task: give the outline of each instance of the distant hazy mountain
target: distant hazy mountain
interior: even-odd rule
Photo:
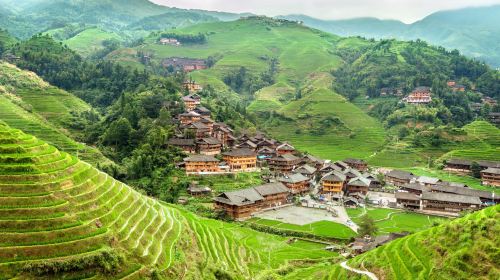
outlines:
[[[362,36],[370,38],[394,38],[406,40],[422,39],[435,45],[439,45],[451,49],[457,49],[468,56],[483,60],[495,67],[500,67],[500,5],[495,6],[468,8],[436,12],[412,24],[407,24],[394,20],[381,20],[373,18],[359,18],[348,20],[321,20],[302,15],[292,15],[280,17],[295,20],[303,21],[306,25],[329,32],[344,36]]]
[[[237,14],[196,10],[189,10],[165,7],[152,3],[147,0],[0,0],[0,28],[8,29],[10,33],[20,38],[27,38],[37,33],[59,28],[72,24],[80,24],[97,26],[105,30],[133,36],[137,30],[147,31],[178,27],[207,22],[234,20],[247,14]]]

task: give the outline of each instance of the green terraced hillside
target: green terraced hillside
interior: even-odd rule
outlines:
[[[380,279],[500,279],[499,259],[500,237],[500,206],[497,205],[438,226],[394,241],[358,257],[348,262],[352,267],[363,267],[379,276]]]
[[[103,42],[107,40],[121,41],[122,39],[119,35],[109,32],[103,30],[99,28],[88,28],[68,39],[63,41],[63,43],[83,56],[87,56],[91,54],[104,48]]]
[[[0,274],[2,279],[16,276],[31,279],[37,277],[77,279],[140,279],[153,273],[163,279],[213,279],[225,276],[237,279],[260,278],[295,263],[299,266],[303,261],[312,262],[336,258],[336,254],[325,251],[323,245],[301,241],[289,244],[286,238],[257,232],[239,225],[201,218],[189,213],[145,196],[72,156],[57,149],[34,137],[12,128],[0,121]]]
[[[243,67],[256,76],[267,70],[271,59],[277,59],[279,64],[274,83],[256,92],[247,107],[247,111],[259,117],[259,128],[280,139],[290,141],[299,148],[326,159],[342,159],[348,156],[367,158],[378,150],[384,145],[386,135],[381,124],[331,89],[333,80],[330,71],[340,66],[343,62],[337,49],[358,45],[360,40],[344,39],[291,22],[283,22],[262,18],[249,18],[230,22],[219,22],[202,24],[167,32],[175,32],[181,34],[207,34],[207,43],[178,46],[158,45],[158,34],[146,38],[145,44],[132,49],[121,49],[110,54],[107,59],[142,68],[136,56],[137,52],[150,53],[153,61],[157,63],[168,57],[184,57],[205,59],[212,56],[218,60],[211,69],[189,73],[192,78],[203,85],[209,85],[228,96],[234,97],[234,91],[224,83],[224,76]],[[300,89],[303,97],[295,101],[295,93]],[[280,114],[283,118],[269,118],[267,114]],[[317,127],[321,122],[326,123],[326,127]],[[249,97],[239,96],[244,101]]]

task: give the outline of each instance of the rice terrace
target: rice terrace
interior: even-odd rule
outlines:
[[[500,54],[499,49],[500,1],[474,0],[415,3],[411,1],[288,1],[72,0],[0,0],[0,280],[20,279],[209,280],[313,280],[500,279]]]

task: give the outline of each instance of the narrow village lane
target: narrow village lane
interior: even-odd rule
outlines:
[[[341,267],[347,270],[354,272],[358,274],[362,274],[368,277],[372,280],[378,280],[378,277],[374,274],[368,271],[365,271],[352,268],[347,265],[347,261],[345,261],[341,263]]]

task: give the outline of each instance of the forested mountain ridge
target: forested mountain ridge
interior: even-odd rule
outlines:
[[[500,24],[498,16],[500,12],[500,5],[494,6],[466,8],[462,9],[436,12],[412,24],[407,24],[394,20],[381,20],[374,18],[357,18],[346,20],[321,20],[302,15],[295,15],[283,16],[283,18],[302,21],[307,25],[328,32],[344,36],[361,36],[369,38],[395,38],[405,40],[414,40],[419,39],[427,41],[432,44],[451,49],[457,49],[467,56],[482,60],[495,67],[500,67],[500,33],[497,28]]]

